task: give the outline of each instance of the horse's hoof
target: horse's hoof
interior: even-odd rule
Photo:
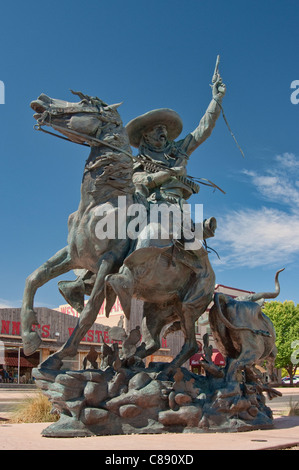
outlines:
[[[23,343],[23,350],[25,355],[28,356],[32,355],[39,347],[42,341],[40,337],[37,332],[33,331],[22,335]]]

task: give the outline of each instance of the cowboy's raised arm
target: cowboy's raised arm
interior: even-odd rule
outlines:
[[[226,91],[226,87],[225,87],[219,74],[217,72],[215,81],[212,86],[212,99],[204,115],[200,121],[198,127],[185,138],[182,146],[185,152],[189,155],[202,143],[210,136],[214,128],[221,111],[221,104]]]

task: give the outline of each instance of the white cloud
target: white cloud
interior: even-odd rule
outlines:
[[[275,157],[275,165],[261,173],[254,171],[243,170],[243,174],[247,176],[258,192],[268,204],[257,209],[247,208],[225,214],[217,220],[217,235],[214,245],[221,258],[216,264],[220,267],[227,267],[246,266],[252,268],[260,266],[268,266],[283,267],[287,263],[293,262],[299,254],[299,186],[298,182],[299,160],[292,154],[286,153]]]
[[[231,212],[218,219],[217,237],[215,241],[217,245],[217,250],[220,256],[220,261],[216,261],[218,266],[225,265],[226,267],[243,266],[253,267],[262,266],[273,266],[282,265],[293,260],[295,256],[299,254],[299,217],[295,215],[291,215],[276,209],[263,207],[258,210],[247,209]]]
[[[21,307],[21,302],[23,302],[19,300],[17,301],[12,301],[0,298],[0,308],[17,308]]]
[[[22,304],[22,300],[9,300],[0,298],[0,308],[21,308]],[[34,306],[37,307],[46,307],[50,309],[56,308],[56,306],[52,304],[49,304],[41,302],[35,302]]]
[[[253,171],[244,170],[243,174],[249,177],[252,183],[260,194],[268,201],[287,205],[289,209],[294,212],[299,212],[299,183],[298,179],[299,175],[299,162],[293,154],[286,153],[275,157],[276,166],[271,165],[263,174]]]
[[[277,155],[275,158],[277,162],[278,162],[283,166],[289,169],[299,169],[299,161],[293,153],[289,153],[287,152],[281,155]]]

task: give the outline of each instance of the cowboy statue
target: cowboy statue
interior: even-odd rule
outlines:
[[[132,146],[139,149],[138,155],[135,159],[133,181],[138,194],[150,204],[165,202],[181,205],[193,194],[199,192],[199,187],[191,177],[187,177],[186,168],[189,157],[194,150],[210,136],[222,109],[222,102],[226,89],[218,70],[217,63],[212,82],[212,99],[204,115],[195,130],[190,133],[183,139],[175,141],[182,131],[183,125],[180,116],[173,110],[166,108],[152,110],[132,120],[125,126]],[[68,303],[80,313],[84,306],[84,296],[89,295],[92,289],[94,274],[84,270],[77,272],[78,276],[74,281],[62,281],[58,283],[60,292]],[[216,218],[210,218],[207,224],[203,225],[203,239],[213,237],[216,227]],[[212,186],[219,188],[210,182]]]

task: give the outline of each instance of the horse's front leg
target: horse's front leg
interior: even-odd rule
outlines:
[[[142,343],[137,349],[135,353],[136,357],[144,358],[152,354],[160,348],[160,334],[164,326],[173,321],[177,318],[174,309],[172,305],[168,306],[162,308],[159,304],[148,302],[144,302],[143,312],[142,329],[141,327],[142,335]]]
[[[105,257],[101,259],[99,269],[96,278],[89,300],[81,312],[80,317],[76,326],[70,337],[64,345],[57,351],[46,359],[39,367],[43,368],[58,370],[61,368],[64,357],[71,357],[75,356],[78,350],[79,343],[94,323],[96,319],[105,297],[104,288],[105,277],[113,270],[115,262],[113,256],[105,255]]]
[[[184,345],[178,355],[172,361],[169,366],[171,370],[175,370],[176,368],[180,367],[193,355],[198,351],[198,346],[196,341],[195,326],[195,315],[194,308],[192,307],[183,306],[183,313],[181,319],[181,328],[183,332],[185,339]]]
[[[71,259],[68,251],[68,247],[65,247],[32,273],[26,280],[21,313],[21,325],[24,355],[30,355],[34,353],[40,345],[41,339],[38,333],[32,329],[33,326],[38,324],[36,312],[33,311],[34,298],[37,289],[52,279],[71,270],[73,268]]]
[[[143,308],[142,332],[142,341],[141,345],[136,349],[135,355],[141,358],[144,358],[152,354],[160,348],[160,333],[164,324],[163,320],[160,318],[162,317],[161,312],[156,303],[145,302]]]

